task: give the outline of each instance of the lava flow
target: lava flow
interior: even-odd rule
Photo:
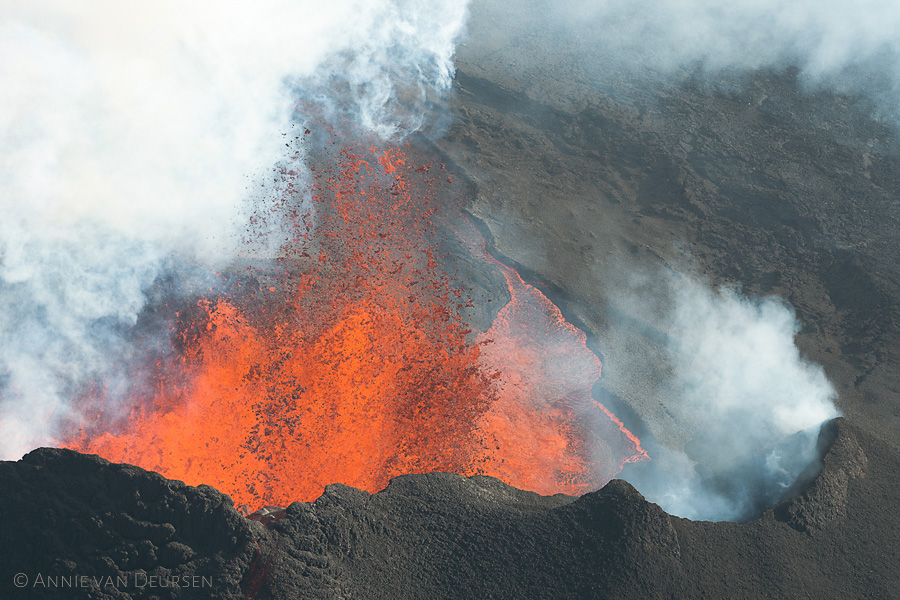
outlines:
[[[605,484],[627,462],[647,458],[637,439],[590,396],[601,370],[599,360],[586,346],[584,334],[565,321],[558,309],[514,271],[490,258],[478,233],[441,199],[452,179],[441,164],[415,164],[402,148],[353,148],[324,143],[321,157],[306,171],[298,159],[277,171],[277,197],[256,212],[251,228],[259,237],[285,231],[276,260],[235,277],[229,291],[199,300],[178,315],[172,360],[159,361],[153,392],[135,392],[129,416],[123,422],[83,426],[65,445],[115,461],[128,462],[195,485],[208,483],[249,507],[314,500],[327,484],[338,482],[375,492],[399,474],[439,471],[497,476],[509,484],[543,493],[581,493]],[[511,297],[488,331],[479,335],[469,327],[477,296],[446,249],[454,245],[470,250],[485,270],[501,269]],[[451,228],[438,225],[450,218],[459,221]]]

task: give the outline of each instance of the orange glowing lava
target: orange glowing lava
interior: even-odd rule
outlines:
[[[338,482],[375,492],[398,474],[438,471],[493,475],[515,486],[544,493],[579,493],[604,485],[626,462],[646,458],[636,438],[590,397],[601,363],[585,344],[584,334],[566,322],[557,308],[513,271],[490,258],[473,227],[463,224],[461,242],[435,224],[446,217],[437,196],[449,178],[442,165],[414,164],[401,148],[342,149],[326,151],[314,170],[284,167],[278,172],[279,198],[259,210],[252,225],[257,233],[276,220],[288,234],[280,246],[276,269],[254,271],[230,292],[203,299],[179,317],[176,360],[160,365],[155,390],[135,394],[129,418],[115,427],[86,424],[66,445],[119,462],[128,462],[195,485],[208,484],[253,507],[316,499],[326,484]],[[444,249],[449,242],[469,247],[488,269],[501,268],[512,298],[481,336],[466,324],[474,301],[468,288],[455,277]]]

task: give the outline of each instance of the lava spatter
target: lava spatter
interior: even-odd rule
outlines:
[[[443,209],[437,193],[449,178],[442,165],[415,164],[401,147],[360,147],[325,144],[313,168],[285,167],[278,170],[280,194],[258,210],[250,229],[258,240],[276,220],[283,235],[276,260],[249,273],[227,292],[199,300],[175,336],[179,351],[161,369],[153,392],[135,391],[130,418],[112,427],[86,425],[67,445],[115,461],[129,462],[194,485],[206,483],[232,496],[237,503],[255,507],[315,499],[327,484],[339,482],[375,492],[399,474],[438,471],[494,475],[513,485],[545,493],[580,493],[604,484],[627,462],[644,456],[638,441],[594,404],[589,391],[599,375],[600,361],[585,347],[583,333],[572,327],[543,295],[484,252],[484,268],[501,268],[512,296],[489,330],[480,336],[469,327],[470,290],[453,275],[443,246],[461,242],[436,224]]]

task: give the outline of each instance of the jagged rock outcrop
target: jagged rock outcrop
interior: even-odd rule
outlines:
[[[254,523],[240,516],[230,498],[207,486],[191,487],[133,466],[112,464],[94,455],[84,455],[70,450],[39,448],[16,462],[0,462],[0,515],[2,542],[0,553],[0,597],[53,598],[242,598],[239,585],[256,551]],[[186,596],[181,586],[190,586]]]

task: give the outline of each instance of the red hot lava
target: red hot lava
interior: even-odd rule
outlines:
[[[256,507],[316,499],[326,484],[340,482],[373,492],[384,488],[392,476],[437,471],[494,475],[512,485],[542,493],[581,493],[605,484],[627,462],[647,458],[638,441],[614,416],[591,399],[590,390],[600,375],[600,360],[586,347],[584,334],[569,324],[547,298],[485,252],[479,234],[456,212],[458,240],[435,224],[447,217],[437,196],[451,179],[441,165],[413,164],[401,148],[344,149],[308,172],[284,167],[278,175],[279,198],[253,217],[257,231],[273,230],[266,222],[288,223],[289,238],[280,247],[277,272],[256,272],[258,290],[242,284],[229,293],[199,301],[178,333],[178,359],[160,367],[154,392],[136,394],[130,416],[116,427],[87,426],[65,445],[115,461],[132,463],[193,485],[208,484],[232,496],[237,503]],[[444,249],[448,243],[464,244],[490,268],[502,269],[512,299],[498,314],[490,330],[478,336],[467,324],[474,300],[454,275]]]

